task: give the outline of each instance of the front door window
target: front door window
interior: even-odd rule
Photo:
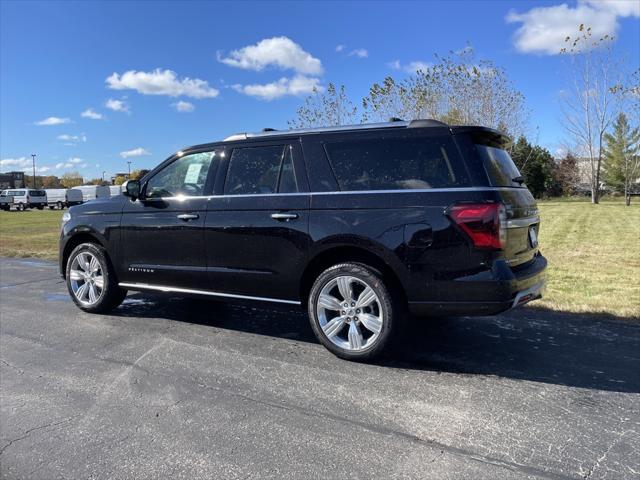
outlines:
[[[216,153],[215,152],[203,152],[186,155],[176,160],[168,165],[155,175],[147,182],[146,193],[146,198],[164,198],[186,196],[199,196],[204,195],[205,185],[210,167]]]

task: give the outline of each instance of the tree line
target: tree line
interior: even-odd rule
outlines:
[[[59,176],[52,175],[40,176],[35,176],[35,182],[36,188],[52,189],[59,188],[71,188],[83,185],[111,185],[112,183],[101,178],[85,179],[78,171],[72,171]],[[141,169],[131,171],[130,179],[138,179],[148,172],[148,170]],[[116,176],[113,182],[114,185],[120,185],[126,181],[125,176]],[[25,186],[33,186],[33,177],[25,175]]]
[[[559,160],[545,148],[527,138],[529,117],[524,95],[513,85],[505,69],[486,59],[477,59],[471,46],[444,56],[436,55],[434,63],[421,65],[404,78],[398,79],[389,76],[371,85],[367,95],[356,103],[347,95],[346,86],[329,83],[324,91],[314,90],[298,109],[294,118],[288,122],[290,128],[300,128],[386,121],[392,118],[408,119],[431,118],[450,124],[482,125],[502,131],[513,140],[509,151],[532,193],[538,198],[545,196],[572,195],[587,187],[593,203],[598,203],[601,195],[606,190],[623,193],[627,205],[633,192],[640,193],[640,136],[638,128],[640,117],[640,73],[625,75],[622,61],[613,51],[613,37],[593,38],[590,28],[580,24],[575,37],[567,37],[560,53],[565,56],[567,87],[561,95],[566,152]]]

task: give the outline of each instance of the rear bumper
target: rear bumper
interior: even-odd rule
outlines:
[[[450,297],[455,297],[455,300],[430,302],[418,301],[410,301],[408,305],[410,313],[417,316],[452,315],[493,315],[523,305],[533,300],[541,298],[545,294],[546,280],[545,273],[548,261],[539,253],[531,263],[524,268],[512,270],[503,259],[495,262],[492,269],[480,275],[474,275],[473,278],[465,277],[455,282],[448,282],[447,288]]]

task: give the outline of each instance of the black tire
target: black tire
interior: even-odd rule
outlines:
[[[317,338],[327,349],[340,358],[352,361],[370,361],[380,356],[390,347],[400,330],[404,313],[398,301],[399,296],[392,290],[391,286],[385,283],[381,273],[367,265],[356,263],[344,263],[330,267],[318,276],[311,289],[308,301],[308,312],[311,326]],[[318,300],[323,289],[327,288],[339,277],[348,277],[352,277],[370,287],[377,296],[376,307],[383,320],[377,338],[373,339],[371,344],[356,350],[340,347],[326,335],[321,326],[321,321],[318,314]],[[365,325],[360,321],[356,321],[360,332],[373,333],[365,329]],[[351,323],[343,325],[339,331],[343,334],[345,328],[350,329]],[[355,313],[354,309],[338,312],[336,316],[350,312]],[[338,341],[344,341],[341,336],[333,334],[333,338],[338,337]],[[358,294],[354,292],[353,299],[357,298]],[[358,317],[350,317],[350,322]],[[325,319],[325,325],[329,323]]]
[[[18,211],[23,211],[25,210],[25,206],[24,203],[19,203],[16,208],[17,208]]]
[[[38,205],[36,208],[39,210],[43,210],[44,208],[44,206],[42,205]]]
[[[128,291],[118,286],[118,281],[111,263],[109,260],[105,250],[101,247],[92,243],[83,243],[74,248],[67,260],[67,263],[65,268],[67,288],[72,299],[77,306],[84,311],[92,313],[106,313],[118,307],[124,301]],[[73,290],[70,272],[73,261],[78,255],[85,252],[91,254],[98,260],[103,278],[103,286],[101,294],[95,303],[90,304],[81,302],[77,297]]]
[[[63,205],[62,202],[58,201],[56,205],[59,210],[62,210],[63,209]]]

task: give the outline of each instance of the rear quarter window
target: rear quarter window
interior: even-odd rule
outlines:
[[[403,137],[350,140],[325,144],[326,153],[341,191],[378,190],[423,189],[461,187],[469,186],[470,182],[464,165],[450,136],[438,136],[436,137]]]
[[[508,138],[502,134],[483,131],[471,133],[471,138],[478,156],[488,177],[490,185],[498,187],[524,187],[524,184],[515,181],[521,174],[512,159],[507,149],[510,142]]]

